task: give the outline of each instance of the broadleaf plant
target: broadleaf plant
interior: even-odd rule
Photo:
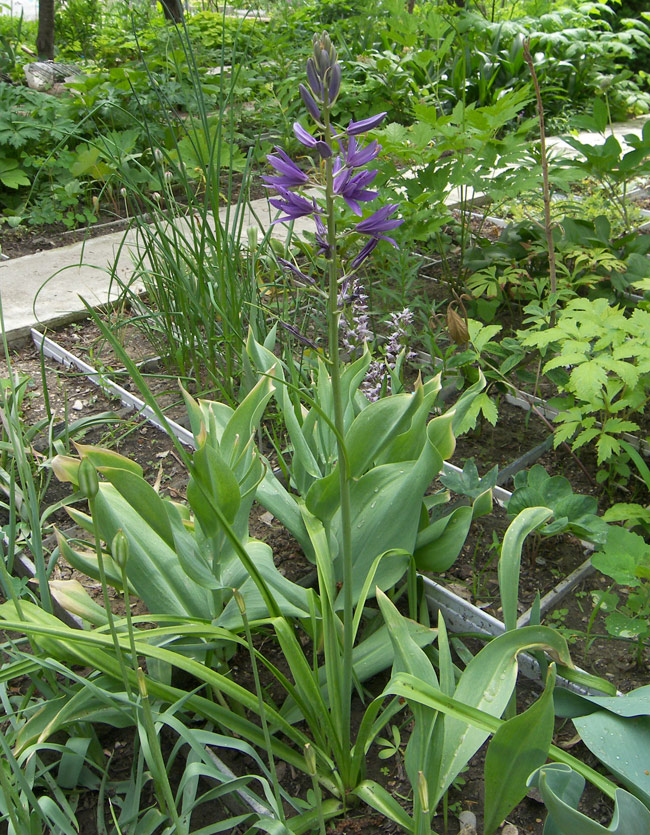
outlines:
[[[531,329],[519,332],[523,346],[536,348],[544,355],[552,350],[553,356],[544,363],[543,372],[547,373],[559,368],[567,369],[566,379],[558,385],[560,396],[549,402],[561,411],[554,419],[559,425],[554,440],[556,446],[565,441],[571,441],[573,451],[589,443],[596,447],[598,464],[607,463],[624,453],[621,443],[622,435],[640,429],[636,416],[643,413],[650,394],[650,345],[646,337],[650,329],[650,311],[637,308],[628,316],[625,310],[603,298],[591,300],[580,298],[570,301],[558,315],[556,324],[544,330]]]

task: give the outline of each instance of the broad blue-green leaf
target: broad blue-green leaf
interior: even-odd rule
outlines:
[[[71,579],[69,580],[51,580],[48,585],[52,596],[65,611],[77,616],[96,626],[105,626],[108,622],[107,613],[103,606],[97,604],[78,580]]]
[[[426,437],[427,422],[434,402],[441,388],[440,379],[441,374],[422,385],[423,397],[419,407],[413,415],[408,429],[395,437],[382,451],[376,460],[377,464],[391,463],[399,461],[414,460],[419,456]],[[453,445],[453,436],[447,443]],[[448,457],[439,449],[443,458]],[[447,447],[443,452],[447,453]]]
[[[484,828],[486,835],[491,835],[514,808],[525,796],[528,790],[527,776],[546,762],[553,735],[554,721],[553,693],[556,675],[555,666],[551,664],[544,692],[538,700],[524,712],[504,722],[494,734],[487,751],[484,770],[485,778],[485,797]]]
[[[378,590],[377,598],[390,638],[393,650],[393,673],[406,672],[438,689],[438,680],[429,658],[410,636],[406,618],[401,615],[386,595]],[[431,744],[438,712],[415,702],[409,702],[416,725],[407,745],[405,763],[409,778],[414,785],[419,771],[426,772],[426,763]]]
[[[573,709],[571,713],[562,712],[562,716],[578,716],[585,715],[599,708],[605,709],[623,717],[640,716],[650,716],[650,685],[646,685],[620,696],[608,696],[580,695],[563,691],[557,691],[562,693],[562,697],[570,696]]]
[[[212,502],[219,508],[228,522],[232,523],[240,507],[241,499],[238,481],[218,449],[205,442],[195,451],[192,460],[191,476],[187,488],[187,498],[196,519],[200,524],[207,537],[215,537],[221,531],[221,525],[213,510]]]
[[[646,716],[621,716],[609,711],[599,711],[573,719],[574,724],[583,741],[592,753],[616,775],[625,786],[650,807],[650,781],[648,757],[650,750],[650,716],[647,715],[648,705],[646,705]]]
[[[442,467],[442,461],[436,449],[427,443],[417,461],[378,466],[351,485],[351,499],[353,574],[353,593],[356,598],[362,587],[370,567],[377,556],[387,551],[402,551],[412,554],[414,550],[420,514],[421,499],[428,485]],[[383,589],[398,581],[405,571],[405,560],[395,557],[381,561],[375,581],[376,585]],[[336,514],[333,524],[341,553],[340,513]],[[342,569],[340,555],[335,564],[337,579],[342,580]]]
[[[308,593],[306,589],[292,582],[280,573],[273,562],[273,552],[266,543],[252,540],[245,545],[246,549],[272,594],[282,614],[287,617],[305,618],[309,616]],[[268,618],[269,613],[258,588],[251,577],[243,580],[238,589],[244,599],[248,620]],[[231,630],[241,629],[242,621],[241,614],[235,600],[231,599],[221,615],[215,621],[216,625]]]
[[[606,827],[596,822],[576,810],[585,783],[584,778],[576,773],[567,764],[553,763],[540,767],[529,779],[529,785],[537,787],[549,812],[549,816],[544,829],[544,835],[607,835],[646,835],[650,830],[650,812],[636,797],[621,789],[616,790],[614,813],[610,826]]]
[[[454,696],[457,701],[481,710],[495,717],[500,717],[505,709],[514,690],[518,669],[517,657],[520,652],[535,648],[550,650],[558,661],[572,667],[566,641],[553,630],[546,627],[524,627],[500,635],[480,650],[467,666],[458,683]],[[431,798],[432,806],[437,803],[460,771],[487,738],[488,732],[447,715],[444,721],[444,744],[439,756],[441,764],[439,782],[435,796]]]
[[[142,518],[143,523],[154,529],[169,547],[173,547],[173,538],[164,507],[164,500],[142,476],[123,468],[101,467],[100,471],[104,476],[115,488],[138,516]]]
[[[379,812],[388,819],[393,821],[399,825],[407,832],[413,832],[413,821],[404,810],[395,798],[382,786],[374,781],[365,780],[356,787],[351,793],[357,796],[372,808]]]
[[[73,548],[58,531],[55,531],[61,553],[65,560],[73,567],[84,574],[96,580],[101,579],[95,550]],[[122,590],[121,570],[115,564],[109,554],[104,554],[104,568],[107,582],[116,589]],[[75,515],[70,514],[74,520]]]
[[[164,612],[172,614],[185,614],[198,617],[211,617],[212,606],[207,592],[189,581],[179,562],[176,551],[168,546],[162,538],[148,525],[143,524],[143,520],[124,499],[112,485],[105,483],[100,485],[100,489],[95,499],[95,514],[103,540],[111,543],[118,530],[122,529],[129,542],[128,576],[137,594],[152,612]]]
[[[447,570],[456,560],[466,540],[473,519],[490,512],[492,508],[491,490],[487,490],[476,498],[471,507],[467,506],[458,507],[450,514],[421,529],[418,534],[414,556],[419,570],[440,573]]]
[[[457,508],[450,514],[436,521],[418,533],[414,555],[418,570],[439,573],[446,571],[453,565],[465,542],[473,517],[472,508],[468,506],[462,506]]]
[[[81,458],[87,457],[97,469],[105,467],[127,470],[137,475],[143,476],[143,469],[139,464],[114,451],[100,447],[75,443],[75,447]]]

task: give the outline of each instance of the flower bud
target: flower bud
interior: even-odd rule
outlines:
[[[330,69],[329,78],[329,87],[328,92],[329,100],[329,104],[332,105],[338,96],[341,84],[341,69],[340,65],[337,61]]]
[[[466,345],[469,341],[469,332],[466,320],[464,319],[449,305],[447,309],[447,328],[452,339],[457,345],[461,346]]]
[[[322,100],[323,94],[323,87],[318,75],[315,62],[313,58],[309,58],[307,62],[307,68],[306,70],[308,83],[314,95],[318,98]]]
[[[80,491],[85,495],[87,499],[94,499],[98,492],[99,488],[99,481],[96,468],[88,458],[83,458],[80,464],[78,472],[78,482]]]
[[[111,544],[111,554],[114,561],[120,569],[124,569],[129,557],[129,542],[121,527],[115,535]]]
[[[246,612],[246,607],[244,599],[240,592],[236,589],[233,589],[233,597],[238,608],[243,617]]]
[[[320,123],[321,115],[319,108],[310,92],[304,84],[300,84],[299,89],[301,97],[308,111],[316,122]]]
[[[163,155],[162,151],[158,148],[154,148],[153,151],[154,160],[158,163],[161,163],[163,159]]]
[[[317,772],[316,760],[316,756],[310,743],[306,743],[304,746],[304,755],[307,767],[308,774],[311,776],[316,776]]]
[[[148,690],[144,672],[142,667],[138,667],[136,675],[137,675],[137,680],[140,696],[144,699],[148,698]]]

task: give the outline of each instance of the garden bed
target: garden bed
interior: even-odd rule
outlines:
[[[585,581],[547,614],[547,621],[567,632],[584,668],[627,688],[645,684],[643,672],[633,667],[626,644],[603,638],[602,616],[597,618],[584,638],[590,610],[589,594],[605,585],[602,575]],[[451,591],[499,617],[498,586],[494,535],[500,541],[509,521],[504,511],[496,509],[494,513],[474,523],[473,531],[454,566],[439,578]],[[480,430],[459,440],[454,461],[461,466],[467,458],[475,458],[481,471],[494,463],[505,466],[548,436],[548,427],[535,417],[503,402],[497,428],[484,423]],[[141,420],[129,424],[129,432],[110,430],[110,440],[99,427],[83,437],[84,443],[109,443],[121,453],[140,462],[149,481],[159,483],[161,492],[181,501],[184,497],[187,475],[164,434]],[[577,539],[565,536],[541,548],[534,563],[526,554],[522,562],[520,593],[520,614],[531,604],[538,590],[542,595],[585,560],[584,548]],[[71,369],[65,370],[46,361],[48,390],[52,412],[64,413],[71,405],[75,412],[89,414],[116,407],[94,386]],[[271,515],[256,508],[251,533],[270,544],[280,573],[296,581],[312,572],[299,547]],[[472,760],[459,785],[450,794],[449,833],[460,831],[455,817],[462,808],[476,813],[480,827],[482,802],[482,754]],[[103,369],[114,367],[110,355],[98,349],[98,332],[91,323],[77,325],[54,337],[92,359],[100,358]],[[41,361],[36,349],[29,346],[12,358],[14,370],[31,376],[34,382],[25,415],[27,423],[42,415],[39,386]],[[368,774],[397,795],[409,793],[399,750],[391,758],[368,763]],[[400,828],[360,809],[338,822],[333,832],[352,831],[368,835],[380,826],[383,832],[397,832]],[[521,831],[535,835],[542,832],[542,808],[534,798],[526,799],[508,819]],[[130,736],[113,732],[105,740],[106,749],[115,753],[113,776],[118,777],[124,757],[129,757]],[[53,577],[80,579],[93,598],[101,602],[101,585],[87,580],[60,561]],[[582,807],[591,816],[606,822],[610,811],[594,793],[586,795]],[[94,832],[92,821],[96,820],[95,793],[90,793],[82,802],[84,832]],[[543,460],[548,469],[569,475],[565,465],[572,457],[549,451]],[[202,823],[223,812],[220,802],[214,808],[206,807],[200,814]],[[53,482],[53,492],[45,497],[46,503],[61,497],[66,487]],[[124,612],[120,595],[112,593],[115,614]],[[141,360],[147,349],[136,341],[134,357]],[[520,694],[523,708],[535,693],[525,689]],[[401,727],[401,751],[408,738],[409,726]],[[369,687],[379,693],[385,677]],[[440,816],[432,823],[440,832],[444,822]],[[243,764],[236,760],[230,763],[236,769]],[[138,606],[133,607],[134,614],[145,612]],[[56,517],[62,524],[63,514]]]

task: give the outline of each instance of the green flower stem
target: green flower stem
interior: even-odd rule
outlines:
[[[111,634],[116,655],[120,668],[125,691],[130,698],[132,692],[127,671],[111,607],[101,545],[101,537],[95,511],[95,502],[93,498],[88,497],[88,502],[90,514],[93,522],[93,532],[95,543],[95,550],[97,558],[104,605],[106,610],[109,628]]]
[[[254,680],[258,704],[259,715],[265,741],[268,760],[276,802],[277,812],[281,822],[285,823],[281,789],[277,773],[270,732],[268,727],[266,705],[263,694],[250,626],[243,597],[237,589],[233,589],[233,595],[242,617]]]
[[[180,819],[167,773],[158,735],[156,731],[152,710],[149,698],[145,676],[142,668],[137,668],[137,677],[141,700],[141,704],[144,726],[153,760],[149,765],[154,779],[155,790],[160,807],[166,811],[175,828],[176,835],[185,835],[188,831],[188,827],[184,826]]]
[[[337,442],[341,511],[343,586],[344,605],[343,612],[343,664],[341,688],[341,744],[344,751],[350,750],[350,729],[353,670],[352,660],[353,638],[352,556],[351,551],[351,505],[348,461],[343,441],[344,435],[344,423],[341,384],[341,373],[339,349],[338,272],[338,262],[333,179],[333,160],[330,156],[325,162],[326,187],[327,237],[329,250],[328,271],[328,324],[329,354],[334,410],[334,421],[337,431]],[[322,111],[326,142],[331,148],[333,142],[327,93]],[[343,783],[348,785],[348,774],[342,773]]]
[[[135,643],[134,630],[130,607],[130,598],[128,586],[128,579],[125,562],[121,566],[121,571],[124,599],[126,620],[132,659],[131,664],[137,675],[138,667],[137,653]]]

